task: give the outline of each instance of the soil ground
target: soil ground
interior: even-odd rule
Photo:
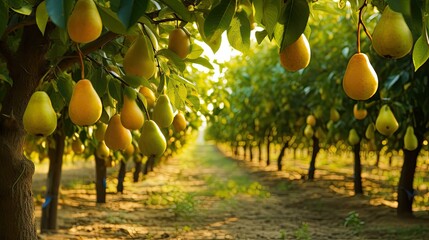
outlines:
[[[348,190],[352,181],[339,173],[319,170],[315,181],[308,181],[301,179],[302,174],[295,171],[276,171],[275,166],[263,167],[255,160],[251,162],[230,157],[228,151],[206,142],[200,142],[186,148],[182,153],[162,164],[140,182],[132,183],[132,173],[128,171],[125,181],[125,190],[123,194],[116,194],[116,168],[109,168],[107,204],[95,204],[94,175],[94,163],[81,161],[68,162],[64,165],[58,221],[58,231],[47,234],[39,234],[40,238],[48,240],[55,239],[414,239],[429,239],[429,211],[417,211],[415,219],[400,220],[396,217],[394,208],[386,206],[382,200],[366,196],[350,196]],[[43,192],[47,169],[46,164],[38,166],[34,179],[34,190],[36,197],[36,221],[39,227]],[[131,160],[127,166],[131,171],[132,165]]]

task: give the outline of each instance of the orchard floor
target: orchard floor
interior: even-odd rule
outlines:
[[[199,142],[185,149],[181,154],[158,167],[143,180],[137,183],[132,183],[131,172],[127,172],[124,194],[115,194],[117,167],[108,169],[111,174],[107,180],[108,195],[106,204],[96,204],[94,186],[94,162],[77,161],[73,165],[69,163],[64,165],[58,220],[59,229],[55,233],[39,234],[40,239],[206,239],[412,239],[429,239],[429,215],[427,211],[416,212],[417,219],[399,220],[395,215],[395,209],[381,204],[375,207],[367,196],[355,197],[337,191],[347,183],[342,179],[326,173],[321,180],[307,181],[301,179],[299,174],[285,171],[279,172],[273,167],[261,167],[259,163],[230,158],[228,152],[219,150],[214,144]],[[41,211],[43,188],[46,178],[46,165],[37,168],[34,178],[34,190],[36,198],[36,221],[39,228]]]

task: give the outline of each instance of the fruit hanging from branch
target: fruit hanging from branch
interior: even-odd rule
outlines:
[[[78,0],[71,14],[68,19],[67,25],[67,29],[70,39],[77,43],[86,43],[91,42],[98,38],[101,34],[102,30],[102,21],[98,11],[96,5],[93,0]]]
[[[384,135],[388,137],[392,135],[399,127],[399,125],[393,113],[388,105],[383,105],[379,112],[378,116],[376,120],[376,127],[377,131]]]
[[[132,44],[127,51],[125,55],[123,60],[123,64],[124,70],[126,74],[132,76],[143,77],[147,79],[151,78],[154,74],[156,69],[156,65],[154,56],[154,52],[149,39],[145,34],[140,34],[137,38]]]
[[[100,118],[102,113],[102,104],[100,98],[97,93],[93,87],[92,83],[87,79],[83,79],[78,81],[74,87],[71,99],[69,105],[69,116],[72,122],[77,125],[82,126],[87,126],[95,124]]]
[[[157,124],[153,120],[149,120],[144,123],[141,131],[141,135],[139,139],[138,144],[140,150],[145,156],[150,157],[158,157],[162,155],[166,149],[167,146],[165,138]]]
[[[28,103],[23,116],[23,122],[24,128],[27,132],[27,133],[39,136],[47,136],[52,134],[55,130],[57,126],[57,116],[55,110],[53,109],[51,101],[48,95],[43,91],[35,91],[32,95]]]
[[[164,94],[159,96],[154,107],[152,116],[153,120],[157,123],[159,127],[164,128],[165,128],[169,127],[172,123],[174,119],[174,114],[173,109],[168,96]]]
[[[181,28],[177,28],[170,32],[168,42],[168,49],[172,51],[178,56],[183,59],[189,54],[190,50],[190,42],[188,34]]]
[[[105,133],[105,142],[107,147],[112,150],[124,150],[132,141],[132,136],[130,130],[126,128],[122,125],[121,120],[120,114],[115,114],[110,120]]]
[[[280,53],[280,62],[283,67],[288,71],[294,72],[307,67],[310,61],[311,55],[310,46],[306,37],[303,33],[295,42],[288,46],[283,49]]]

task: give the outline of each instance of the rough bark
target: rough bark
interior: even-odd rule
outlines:
[[[94,154],[95,158],[95,162],[96,178],[95,182],[96,190],[96,203],[106,203],[106,179],[107,171],[105,162],[106,160],[97,156],[97,154]]]
[[[282,160],[284,156],[285,152],[289,145],[289,142],[285,142],[282,147],[278,156],[277,161],[278,171],[281,171],[283,166],[282,164]]]
[[[117,192],[119,193],[123,193],[124,187],[123,185],[126,173],[126,164],[124,160],[121,160],[120,162],[120,166],[117,178],[118,181],[117,186]]]
[[[354,162],[354,191],[355,195],[361,195],[363,194],[362,179],[361,174],[362,170],[361,166],[360,147],[360,141],[359,143],[353,146]]]
[[[58,201],[61,178],[62,167],[65,144],[65,134],[60,125],[57,129],[53,136],[53,142],[52,146],[49,146],[48,154],[49,158],[49,167],[46,188],[45,202],[42,206],[41,231],[42,233],[57,229],[57,219]]]
[[[313,142],[312,149],[312,154],[310,163],[308,173],[308,178],[309,180],[313,180],[314,178],[316,167],[315,168],[316,162],[316,160],[318,152],[320,151],[319,140],[317,137],[313,136],[312,138]]]

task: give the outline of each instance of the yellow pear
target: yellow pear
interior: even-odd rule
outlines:
[[[355,104],[353,108],[353,113],[354,117],[358,120],[363,120],[367,115],[367,110],[363,108],[359,109],[359,108],[358,104]]]
[[[155,64],[154,52],[152,47],[146,36],[143,34],[137,37],[137,38],[129,48],[126,53],[123,60],[123,64],[124,70],[127,75],[142,77],[146,79],[151,78],[154,74],[156,69]]]
[[[132,136],[130,130],[129,130],[122,125],[121,120],[120,114],[115,114],[110,120],[105,133],[105,142],[108,148],[112,150],[124,150],[132,141]]]
[[[124,94],[124,102],[123,107],[121,111],[121,122],[124,127],[131,130],[136,130],[141,128],[143,124],[144,120],[144,116],[143,113],[139,107],[136,102],[136,96],[134,91],[134,99],[130,98],[127,94]]]
[[[365,137],[368,139],[374,139],[375,137],[375,128],[374,123],[371,122],[368,126],[365,133]]]
[[[399,127],[399,125],[396,119],[389,106],[387,105],[383,105],[379,112],[378,116],[376,120],[376,127],[377,131],[386,136],[391,136]]]
[[[150,120],[144,123],[141,131],[141,135],[138,142],[139,148],[144,155],[150,157],[158,157],[162,155],[166,149],[166,140],[160,129],[154,121]]]
[[[304,68],[308,66],[310,59],[311,55],[309,42],[303,33],[295,42],[288,46],[283,49],[280,53],[280,61],[282,66],[288,71],[294,72]]]
[[[330,120],[334,122],[336,122],[340,119],[340,115],[338,111],[334,108],[331,108],[330,111]]]
[[[311,126],[314,127],[316,124],[316,119],[314,115],[308,115],[306,119],[306,123]]]
[[[177,28],[172,31],[171,31],[169,35],[168,48],[170,50],[177,54],[180,58],[185,59],[188,54],[190,51],[190,42],[189,37],[186,33],[182,28]]]
[[[153,120],[157,123],[159,127],[163,128],[167,128],[168,127],[172,124],[174,117],[174,113],[168,96],[164,94],[159,96],[154,107],[153,114]]]
[[[129,144],[124,151],[124,154],[127,156],[132,156],[135,151],[135,148],[133,144]]]
[[[86,126],[91,125],[97,122],[101,116],[102,112],[102,104],[100,98],[89,80],[83,79],[79,81],[74,87],[71,99],[69,105],[69,116],[72,122],[77,125],[82,126]]]
[[[380,19],[376,25],[373,32],[372,37],[372,44],[374,49],[379,55],[387,58],[391,58],[396,59],[401,58],[410,53],[413,46],[413,37],[411,32],[401,13],[393,11],[387,5],[382,14]]]
[[[366,100],[373,96],[377,90],[378,86],[378,79],[377,75],[370,62],[366,54],[362,53],[355,53],[350,59],[347,66],[343,80],[343,88],[347,96],[355,100]]]
[[[408,126],[406,130],[406,132],[404,136],[404,149],[411,151],[417,149],[418,145],[418,140],[414,133],[414,129],[412,126]]]
[[[103,159],[107,158],[110,154],[110,150],[105,143],[105,141],[100,141],[97,146],[96,151],[97,157]]]
[[[146,98],[147,102],[148,109],[149,108],[153,108],[155,104],[156,98],[155,94],[154,93],[150,88],[143,86],[139,89],[139,92]]]
[[[311,125],[306,125],[305,129],[304,130],[304,134],[307,138],[311,138],[313,136],[314,132],[314,131]]]
[[[177,132],[181,132],[181,131],[185,130],[187,125],[186,120],[183,114],[179,111],[175,116],[172,123],[174,128]]]
[[[41,136],[47,136],[53,133],[57,126],[57,116],[55,110],[53,109],[51,101],[48,95],[43,91],[35,91],[32,95],[28,103],[23,116],[23,121],[24,129],[30,134]]]
[[[79,154],[83,153],[83,152],[85,148],[80,139],[81,138],[74,138],[72,142],[72,149],[75,154]]]
[[[96,5],[93,0],[78,0],[71,14],[68,19],[67,26],[67,30],[71,40],[78,43],[86,43],[91,42],[98,38],[101,34],[102,30],[102,21],[98,11]]]
[[[351,129],[349,132],[348,139],[349,143],[353,146],[359,143],[360,142],[360,138],[357,133],[355,129]]]
[[[104,138],[107,126],[105,123],[104,123],[101,122],[97,123],[95,132],[94,133],[95,139],[98,141],[104,141]]]

